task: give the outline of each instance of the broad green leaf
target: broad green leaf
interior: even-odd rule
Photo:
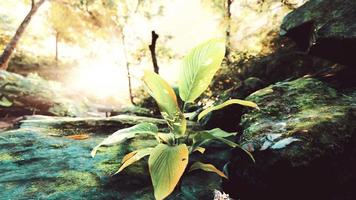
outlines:
[[[183,144],[176,146],[170,146],[163,144],[158,144],[151,153],[148,161],[151,178],[153,185],[154,191],[154,195],[157,200],[163,199],[173,192],[173,191],[180,179],[183,174],[188,163],[188,158],[189,154],[187,146]]]
[[[196,162],[190,167],[189,172],[190,172],[194,170],[200,169],[208,172],[213,172],[224,178],[228,179],[228,178],[222,171],[218,170],[215,166],[211,164],[207,164],[200,162]]]
[[[206,109],[201,112],[198,116],[198,121],[208,114],[209,113],[213,111],[221,109],[225,107],[233,104],[237,104],[250,107],[257,108],[258,110],[258,105],[250,101],[248,101],[237,99],[231,99],[229,100],[228,100],[223,103],[216,106],[213,106]]]
[[[93,158],[99,148],[99,147],[105,145],[105,146],[109,146],[121,143],[127,140],[135,137],[139,134],[145,134],[156,135],[158,131],[158,129],[156,125],[151,123],[142,123],[132,127],[118,130],[104,140],[92,150],[91,155]]]
[[[196,133],[193,137],[193,149],[206,143],[212,140],[217,140],[222,142],[233,148],[238,146],[237,144],[221,136],[219,136],[219,134],[224,132],[222,130],[221,131],[220,129],[215,136],[213,130],[209,131],[204,131]]]
[[[224,143],[233,148],[238,147],[247,153],[253,162],[255,162],[255,161],[251,153],[248,151],[242,148],[237,144],[227,139],[224,138],[235,135],[237,134],[235,133],[229,133],[217,128],[211,130],[198,132],[193,135],[193,144],[191,148],[194,150],[195,149],[208,142],[212,140],[216,140]]]
[[[118,171],[114,174],[116,174],[120,172],[127,167],[137,161],[148,155],[152,152],[153,148],[146,148],[144,149],[140,149],[132,152],[124,156],[123,161],[122,159],[122,164]]]
[[[144,82],[147,88],[150,95],[154,98],[158,105],[160,109],[162,116],[166,119],[169,126],[173,133],[181,135],[185,134],[186,128],[186,120],[183,115],[179,108],[174,90],[170,87],[168,83],[157,74],[153,72],[149,71],[145,71],[143,78],[143,82]]]
[[[0,100],[0,106],[4,107],[8,107],[12,106],[13,103],[5,97],[2,97]]]
[[[181,69],[178,83],[180,96],[183,101],[192,103],[206,90],[218,69],[219,69],[225,54],[225,41],[222,39],[212,39],[198,46],[191,51],[183,60],[182,68]]]

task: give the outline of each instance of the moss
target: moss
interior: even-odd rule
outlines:
[[[287,128],[288,132],[286,133],[289,135],[300,132],[305,133],[309,132],[309,130],[325,122],[332,122],[339,121],[341,116],[342,117],[346,115],[347,109],[345,106],[327,106],[325,107],[321,107],[312,109],[304,110],[296,114],[297,115],[289,120],[288,119]]]
[[[54,180],[46,179],[48,180],[40,180],[33,182],[26,193],[26,195],[32,196],[32,194],[37,193],[53,194],[60,192],[81,191],[85,191],[91,188],[98,187],[99,185],[99,181],[97,177],[93,174],[86,172],[77,171],[73,170],[67,170],[59,172],[58,177]]]
[[[6,153],[0,153],[0,161],[14,161],[19,160],[19,157],[11,155],[12,154]]]
[[[117,145],[109,147],[104,147],[100,148],[97,156],[99,156],[105,158],[105,160],[103,160],[95,164],[96,168],[102,171],[106,174],[112,174],[116,171],[117,171],[121,163],[121,160],[124,155],[129,151],[127,145],[123,144],[124,145]]]
[[[243,143],[248,143],[253,142],[255,149],[259,149],[266,134],[282,134],[282,138],[291,136],[299,138],[303,141],[287,149],[285,156],[293,163],[301,162],[306,162],[313,157],[319,156],[326,153],[336,151],[328,149],[339,146],[344,143],[351,133],[350,128],[353,124],[350,120],[349,110],[355,100],[354,96],[346,96],[338,92],[324,83],[312,78],[302,78],[294,81],[277,83],[264,89],[260,92],[256,92],[246,99],[253,101],[258,104],[261,109],[260,111],[253,110],[242,116],[241,124],[244,129],[243,136]],[[302,143],[302,147],[297,146]]]
[[[91,173],[78,171],[72,170],[67,170],[59,173],[59,176],[61,184],[57,187],[56,188],[57,191],[79,190],[81,190],[90,187],[94,187],[98,186],[99,182],[97,176]]]

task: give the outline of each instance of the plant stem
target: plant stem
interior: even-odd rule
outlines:
[[[183,114],[184,115],[186,108],[187,104],[188,103],[184,102],[182,110]],[[188,142],[189,139],[190,133],[189,131],[185,139],[185,143],[189,143]]]
[[[184,102],[182,110],[182,111],[184,115],[185,111],[187,103],[185,102]]]

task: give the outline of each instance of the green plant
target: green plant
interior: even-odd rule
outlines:
[[[182,110],[180,110],[175,93],[168,83],[158,75],[153,72],[146,71],[144,75],[143,80],[150,94],[156,101],[163,117],[167,122],[170,129],[170,133],[159,133],[156,125],[148,123],[142,123],[130,128],[119,130],[107,138],[92,150],[92,154],[93,158],[100,146],[117,144],[131,138],[147,135],[152,135],[157,139],[158,143],[157,147],[140,149],[127,154],[122,160],[122,164],[117,173],[121,171],[126,167],[146,156],[149,156],[148,162],[149,170],[154,190],[154,195],[156,199],[163,199],[173,192],[174,189],[185,171],[188,164],[190,154],[196,151],[202,153],[206,150],[201,146],[212,140],[217,140],[222,142],[233,148],[239,146],[226,138],[236,135],[236,133],[229,133],[217,128],[216,129],[201,131],[192,131],[186,129],[186,120],[183,114],[187,103],[192,103],[206,90],[220,66],[225,53],[225,44],[224,40],[218,39],[212,39],[196,47],[184,58],[178,86],[179,86],[179,95],[184,103]],[[210,111],[219,109],[225,106],[235,103],[251,107],[257,108],[257,105],[251,102],[240,100],[230,100],[223,104],[209,108],[199,115],[199,120],[203,117]],[[189,171],[200,169],[207,171],[214,172],[223,177],[228,178],[225,174],[212,165],[199,162],[195,162],[191,166]]]

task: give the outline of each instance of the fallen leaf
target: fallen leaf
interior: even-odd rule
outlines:
[[[291,143],[297,141],[301,141],[301,140],[296,138],[290,137],[286,138],[285,138],[277,142],[272,146],[269,148],[274,149],[279,149],[284,148]]]
[[[282,136],[282,134],[267,134],[266,139],[272,142]]]
[[[65,136],[67,138],[77,140],[84,140],[89,138],[90,136],[87,134],[77,134],[73,135]]]
[[[260,147],[260,151],[262,151],[267,149],[274,143],[270,142],[272,141],[266,140],[263,144],[261,148]]]

